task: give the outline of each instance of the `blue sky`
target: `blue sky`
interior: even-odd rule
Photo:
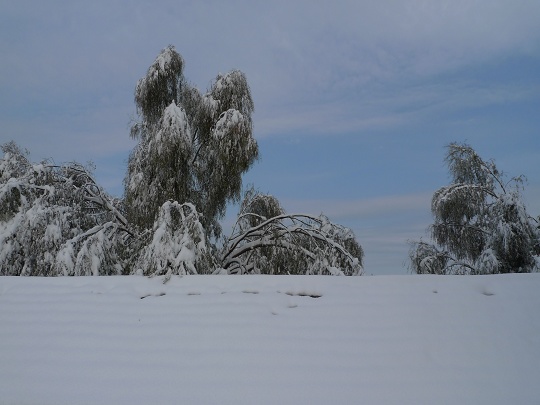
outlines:
[[[134,144],[129,137],[129,123],[135,112],[133,97],[134,87],[162,48],[172,43],[186,60],[185,76],[204,92],[218,73],[237,68],[246,73],[255,103],[254,127],[262,158],[245,177],[244,181],[278,197],[288,212],[326,213],[333,221],[353,228],[366,253],[366,274],[406,274],[407,240],[423,237],[431,220],[430,201],[433,191],[449,182],[443,159],[446,145],[453,141],[470,143],[484,159],[492,158],[510,176],[524,174],[528,177],[525,198],[531,214],[540,215],[540,23],[540,1],[487,1],[263,1],[38,1],[2,1],[0,9],[0,144],[13,139],[31,152],[32,159],[53,158],[57,163],[71,160],[95,162],[97,181],[113,194],[121,195],[127,157]],[[233,206],[224,222],[231,224],[236,212]]]

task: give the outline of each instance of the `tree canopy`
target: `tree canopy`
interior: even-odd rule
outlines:
[[[540,236],[537,220],[529,216],[521,197],[523,176],[512,178],[506,182],[503,175],[497,168],[493,161],[484,161],[469,145],[453,143],[448,146],[446,160],[452,180],[450,185],[441,188],[434,193],[431,206],[434,222],[430,229],[434,244],[421,241],[412,243],[410,253],[410,265],[413,272],[418,273],[451,274],[487,274],[517,272],[529,272],[538,270],[538,256],[540,252]]]
[[[208,236],[218,237],[222,233],[218,220],[224,216],[227,202],[239,200],[242,186],[242,174],[248,170],[258,157],[258,146],[253,136],[252,114],[254,107],[246,77],[241,71],[234,70],[224,75],[218,75],[207,93],[203,94],[187,82],[183,75],[184,61],[172,45],[162,51],[136,86],[135,99],[139,120],[133,124],[130,135],[139,140],[129,159],[125,185],[126,209],[129,220],[140,227],[151,228],[162,202],[169,200],[192,203],[201,214],[201,221],[205,228]]]

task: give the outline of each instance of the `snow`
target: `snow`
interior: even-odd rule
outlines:
[[[161,138],[165,136],[177,137],[181,137],[180,141],[186,149],[191,147],[191,138],[188,120],[184,111],[182,108],[177,106],[174,101],[164,110],[161,130],[158,132],[156,141],[158,142],[159,153],[161,154]]]
[[[230,109],[223,113],[222,113],[214,128],[213,135],[215,139],[219,140],[226,136],[231,130],[231,129],[240,124],[243,123],[244,117],[238,110]]]
[[[135,274],[145,274],[144,268],[148,275],[162,275],[166,273],[169,278],[171,274],[183,275],[197,273],[195,263],[206,248],[204,230],[199,221],[199,216],[194,205],[190,203],[180,204],[174,201],[166,201],[159,210],[158,217],[154,224],[154,235],[151,243],[145,247],[136,265]]]
[[[337,403],[394,404],[540,404],[540,293],[540,273],[482,276],[406,276],[352,277],[299,276],[194,276],[174,277],[165,285],[161,277],[0,277],[0,404],[164,404],[168,403],[225,404],[320,404]]]
[[[150,67],[147,76],[155,80],[161,75],[169,69],[169,65],[171,64],[173,57],[172,53],[174,52],[174,48],[170,47],[166,47],[168,48],[163,49],[160,53],[156,58],[154,62]]]

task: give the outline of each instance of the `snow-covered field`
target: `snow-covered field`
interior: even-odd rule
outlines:
[[[540,404],[540,274],[495,276],[394,276],[354,277],[278,276],[189,276],[174,278],[163,286],[161,279],[140,277],[0,278],[0,404],[131,404]]]

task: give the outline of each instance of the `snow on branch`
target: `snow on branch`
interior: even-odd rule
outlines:
[[[5,156],[0,161],[0,275],[39,275],[43,276],[85,274],[121,274],[121,262],[117,256],[118,244],[125,244],[133,235],[119,205],[99,187],[88,170],[76,162],[59,165],[46,161],[31,165],[26,156],[14,143],[1,146]]]
[[[493,161],[483,161],[469,145],[450,144],[446,159],[453,180],[452,184],[441,188],[434,193],[432,201],[432,213],[435,221],[430,227],[434,245],[427,244],[423,242],[414,242],[409,254],[411,269],[417,273],[453,274],[486,274],[539,271],[537,258],[540,254],[540,232],[536,221],[528,215],[520,193],[524,176],[515,177],[504,184],[502,173],[498,171]],[[515,187],[508,187],[512,182]]]
[[[239,217],[232,236],[228,239],[223,249],[221,266],[230,273],[254,273],[267,272],[271,273],[330,274],[360,275],[363,273],[362,262],[363,252],[349,229],[332,223],[324,216],[316,217],[304,214],[282,214],[265,220],[248,229],[238,224],[246,224],[246,218],[252,214],[246,213]],[[260,215],[255,214],[258,219],[264,219]]]
[[[196,264],[206,249],[206,240],[204,230],[199,220],[199,215],[193,204],[187,203],[181,204],[175,201],[167,201],[161,207],[154,225],[152,240],[143,250],[135,267],[135,273],[153,276],[165,275],[165,282],[173,275],[197,274]]]

